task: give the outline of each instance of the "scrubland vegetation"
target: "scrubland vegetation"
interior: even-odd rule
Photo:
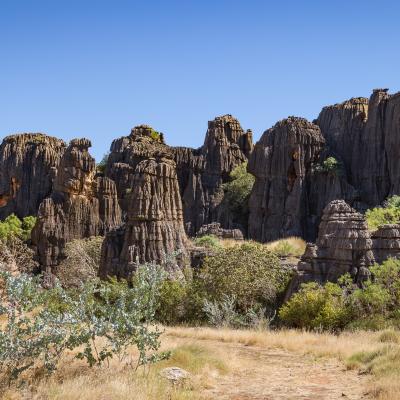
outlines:
[[[40,284],[40,277],[32,275],[36,265],[26,241],[34,221],[30,219],[21,221],[13,216],[1,224],[0,262],[3,266],[15,262],[21,275],[8,270],[1,273],[0,340],[0,368],[3,399],[35,398],[40,399],[95,399],[105,395],[110,399],[124,399],[134,391],[136,399],[202,399],[207,388],[215,384],[218,376],[231,373],[232,362],[224,351],[217,352],[209,347],[210,343],[217,343],[288,351],[292,353],[339,359],[349,370],[358,369],[372,378],[367,389],[374,399],[395,399],[400,389],[400,279],[400,261],[392,259],[371,268],[371,277],[361,288],[354,285],[349,276],[343,276],[338,283],[304,285],[286,304],[281,303],[292,272],[281,260],[290,257],[298,257],[304,250],[305,242],[297,238],[290,238],[263,245],[249,241],[239,242],[208,236],[196,239],[196,245],[206,247],[212,251],[200,269],[185,271],[185,279],[171,280],[158,266],[151,264],[143,265],[132,280],[101,282],[96,279],[102,238],[93,238],[71,242],[66,249],[66,257],[58,268],[59,280],[55,288],[44,290]],[[176,388],[160,376],[160,371],[167,366],[178,366],[192,373],[190,381]]]

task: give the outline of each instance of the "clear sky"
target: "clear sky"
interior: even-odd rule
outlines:
[[[396,0],[292,0],[260,1],[210,0],[184,1],[20,0],[0,0],[0,137],[19,132],[42,132],[68,140],[74,137],[89,137],[94,144],[92,152],[98,159],[107,151],[112,139],[129,134],[131,127],[145,122],[164,133],[169,144],[197,147],[203,143],[208,121],[219,115],[230,113],[239,119],[244,129],[252,129],[256,139],[279,119],[292,115],[314,119],[323,106],[339,102],[351,97],[368,96],[373,88],[388,87],[393,92],[400,91],[400,1]]]

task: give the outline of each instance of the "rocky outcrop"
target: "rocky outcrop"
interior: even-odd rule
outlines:
[[[121,224],[121,214],[117,199],[117,194],[114,182],[107,178],[96,175],[96,167],[94,158],[90,155],[88,150],[91,145],[90,141],[86,139],[73,139],[61,159],[54,182],[54,187],[51,195],[42,202],[39,208],[38,219],[32,233],[32,240],[37,250],[39,261],[44,271],[56,273],[56,268],[63,257],[66,243],[74,239],[79,239],[99,235],[103,235],[112,228]]]
[[[373,243],[364,216],[352,208],[342,200],[334,200],[328,204],[324,210],[316,243],[308,243],[304,254],[298,264],[296,273],[291,283],[288,293],[290,295],[298,289],[302,283],[313,281],[324,283],[328,281],[336,282],[340,276],[346,273],[350,274],[355,282],[362,283],[369,275],[368,267],[374,264]]]
[[[151,128],[142,126],[133,129],[130,137],[115,143],[114,149],[121,148],[122,158],[126,162],[124,168],[134,170],[134,174],[122,183],[129,185],[125,191],[125,198],[127,210],[126,223],[118,229],[112,231],[107,235],[102,248],[101,264],[99,273],[100,277],[115,276],[121,278],[128,278],[136,269],[138,264],[146,262],[156,262],[164,264],[170,273],[177,273],[186,261],[186,236],[183,223],[183,213],[175,164],[172,151],[164,142],[162,137],[154,134]],[[166,258],[180,251],[176,262],[166,262]],[[113,167],[111,163],[111,172]]]
[[[174,158],[177,165],[178,176],[184,211],[185,229],[193,237],[203,225],[218,221],[226,228],[235,227],[235,221],[223,207],[223,192],[222,185],[229,180],[229,174],[235,167],[248,160],[253,148],[251,130],[244,131],[237,119],[229,115],[224,115],[209,122],[205,141],[202,147],[198,149],[179,147],[174,148]],[[247,227],[241,227],[244,231]]]
[[[372,233],[373,248],[375,259],[377,263],[381,263],[390,257],[395,258],[400,258],[400,224],[392,224],[388,225],[384,225]]]
[[[215,222],[210,224],[204,225],[198,230],[197,236],[200,237],[206,235],[212,235],[217,237],[221,239],[225,239],[244,240],[243,233],[238,229],[226,229],[222,228],[220,223]]]
[[[116,183],[120,205],[123,212],[126,215],[130,206],[129,202],[131,195],[136,167],[141,161],[146,160],[152,157],[162,157],[168,154],[171,158],[172,151],[165,145],[163,134],[156,131],[148,125],[140,125],[132,129],[129,136],[119,138],[113,141],[109,153],[106,166],[105,175],[111,179]]]
[[[388,196],[400,193],[400,167],[399,160],[397,155],[400,149],[400,93],[389,95],[387,89],[375,89],[369,100],[362,98],[355,98],[340,104],[324,108],[320,114],[316,122],[320,127],[322,133],[331,149],[337,158],[341,160],[346,170],[348,182],[357,189],[358,193],[359,208],[371,207],[382,203]]]
[[[255,146],[249,162],[248,169],[256,178],[249,202],[250,211],[249,224],[249,234],[250,238],[263,242],[287,236],[299,236],[307,238],[311,236],[315,228],[317,216],[310,207],[310,186],[312,174],[325,143],[320,131],[319,127],[301,118],[290,117],[279,122],[272,128],[265,132]]]
[[[21,218],[31,215],[36,215],[40,204],[45,197],[49,195],[52,189],[52,180],[61,158],[65,150],[65,144],[62,140],[39,133],[25,133],[6,137],[3,141],[0,147],[0,220],[4,219],[11,214],[15,214]]]
[[[400,163],[398,155],[400,148],[400,93],[389,95],[386,89],[378,89],[374,90],[369,100],[365,98],[355,98],[323,109],[314,125],[300,118],[289,118],[280,122],[265,132],[256,146],[249,163],[249,171],[256,176],[256,180],[250,200],[249,237],[261,241],[267,241],[291,235],[297,235],[312,241],[316,238],[318,225],[324,208],[333,199],[343,199],[359,211],[381,204],[389,196],[400,193]],[[336,170],[324,169],[324,161],[329,157],[334,157],[338,164]]]

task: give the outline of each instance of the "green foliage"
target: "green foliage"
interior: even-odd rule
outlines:
[[[294,294],[290,300],[280,309],[279,316],[285,325],[298,328],[307,329],[312,329],[335,330],[344,328],[349,321],[350,314],[347,309],[345,297],[341,287],[337,284],[331,283],[321,286],[314,282],[303,285],[298,293]]]
[[[230,181],[224,184],[223,183],[224,196],[224,200],[227,204],[228,208],[233,215],[242,225],[246,225],[248,214],[248,202],[255,179],[253,175],[247,172],[247,162],[244,162],[232,170],[230,174]]]
[[[4,221],[0,221],[0,240],[7,240],[13,237],[17,237],[23,240],[27,240],[30,238],[31,232],[36,222],[36,218],[32,216],[25,217],[22,221],[14,214],[9,215]]]
[[[400,222],[400,196],[393,196],[385,202],[383,207],[376,207],[372,209],[367,210],[366,215],[368,226],[370,230],[375,230],[381,226],[387,224],[392,224]]]
[[[205,247],[210,249],[214,249],[220,247],[220,243],[218,238],[214,235],[206,235],[199,237],[194,240],[195,245],[201,247]]]
[[[185,321],[187,317],[187,298],[190,285],[183,281],[173,280],[165,280],[162,284],[160,288],[156,318],[159,322],[166,324],[177,324]]]
[[[338,284],[327,283],[323,286],[313,283],[303,285],[298,293],[294,294],[290,300],[280,308],[279,314],[281,321],[287,326],[300,328],[311,329],[340,330],[344,328],[355,329],[366,329],[377,330],[392,326],[396,327],[400,326],[400,260],[394,259],[389,259],[381,265],[376,265],[371,268],[372,277],[365,282],[362,288],[354,287],[348,274],[341,278]]]
[[[100,365],[115,356],[134,366],[155,362],[168,356],[164,353],[158,353],[161,331],[153,324],[159,289],[165,275],[161,268],[150,263],[139,267],[132,283],[112,281],[108,282],[90,281],[76,290],[66,290],[58,285],[54,289],[42,290],[37,279],[24,276],[15,277],[7,273],[0,273],[2,285],[1,289],[0,318],[5,322],[0,325],[0,372],[4,381],[18,378],[21,373],[32,368],[40,368],[50,373],[56,369],[59,359],[66,350],[78,350],[76,357],[87,361],[90,366]],[[136,361],[128,357],[129,347],[136,347],[139,355]]]
[[[226,296],[235,297],[237,310],[243,313],[260,306],[269,308],[273,308],[279,295],[285,288],[290,277],[290,272],[281,266],[278,257],[263,246],[255,243],[246,243],[239,246],[218,249],[213,256],[207,257],[198,278],[199,282],[199,290],[204,294],[204,298],[214,301],[220,301]]]
[[[150,137],[154,140],[160,142],[161,140],[161,136],[160,132],[157,131],[152,128],[151,130]]]
[[[105,171],[109,156],[110,153],[109,152],[104,154],[102,159],[101,160],[97,165],[96,167],[98,171],[98,172],[102,173],[106,172]]]
[[[336,173],[340,171],[341,165],[337,159],[331,156],[332,157],[329,157],[325,160],[319,165],[317,165],[316,170],[319,172],[332,172]]]

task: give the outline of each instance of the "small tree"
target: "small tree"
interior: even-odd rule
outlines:
[[[217,249],[213,256],[207,257],[198,278],[199,290],[202,290],[206,299],[220,301],[227,297],[235,298],[237,311],[244,314],[253,308],[265,308],[274,309],[279,295],[283,292],[291,275],[288,269],[282,267],[277,256],[262,245],[254,243],[247,243],[234,247]]]
[[[164,272],[160,267],[150,263],[139,267],[132,283],[112,281],[108,282],[92,281],[86,283],[77,290],[65,290],[59,284],[48,290],[43,290],[40,285],[38,279],[22,275],[15,277],[5,272],[0,274],[0,350],[0,373],[3,377],[3,382],[17,378],[22,373],[32,368],[40,368],[50,373],[56,369],[59,360],[66,349],[73,350],[77,349],[76,357],[87,361],[90,366],[99,365],[116,355],[120,360],[127,359],[129,347],[136,347],[139,352],[138,360],[129,359],[129,363],[135,367],[156,361],[169,356],[164,353],[158,353],[161,331],[153,324],[156,308],[159,288],[164,278]]]
[[[248,202],[256,178],[251,174],[247,172],[247,162],[244,162],[232,170],[230,177],[231,180],[223,185],[224,195],[224,202],[226,203],[229,210],[232,214],[235,220],[237,220],[241,225],[246,226],[248,217]]]

